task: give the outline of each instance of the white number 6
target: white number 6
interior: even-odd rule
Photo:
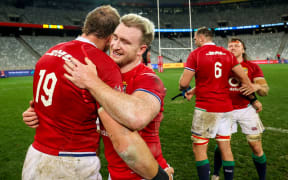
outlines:
[[[216,78],[220,78],[222,75],[222,68],[221,70],[222,64],[220,62],[216,62],[215,65],[215,76]]]

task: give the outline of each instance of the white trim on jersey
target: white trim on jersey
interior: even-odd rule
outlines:
[[[215,45],[215,43],[211,42],[207,43],[206,43],[201,46],[208,45]]]
[[[195,72],[195,69],[189,68],[190,67],[185,67],[185,69]]]
[[[87,39],[80,36],[78,37],[74,40],[78,40],[79,41],[88,43],[96,47],[97,48],[96,44],[95,44]]]
[[[58,156],[64,156],[68,157],[66,156],[73,157],[78,157],[93,156],[97,156],[96,152],[59,152]]]

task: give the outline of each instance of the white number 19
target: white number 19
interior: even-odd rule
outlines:
[[[215,65],[215,76],[216,78],[220,78],[222,75],[222,68],[221,70],[222,64],[220,62],[216,62]]]
[[[47,74],[45,80],[44,79],[43,89],[46,95],[47,97],[48,95],[48,99],[45,98],[45,96],[41,95],[41,100],[45,107],[50,106],[52,104],[52,100],[53,94],[57,80],[57,79],[54,72],[52,73]],[[44,78],[46,70],[40,70],[39,74],[40,78],[37,87],[36,96],[35,101],[38,103],[40,88],[42,84],[42,82]],[[48,84],[50,80],[52,81],[51,84],[50,88],[48,88]]]

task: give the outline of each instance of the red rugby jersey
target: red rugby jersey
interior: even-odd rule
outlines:
[[[122,88],[122,80],[120,70],[113,60],[103,52],[97,48],[94,44],[83,38],[77,38],[77,40],[58,44],[47,51],[39,60],[36,65],[33,84],[33,93],[35,109],[39,120],[39,126],[36,130],[35,139],[33,143],[33,147],[42,152],[53,155],[58,155],[67,152],[95,152],[98,147],[100,135],[96,131],[97,106],[95,101],[91,94],[86,90],[77,87],[64,77],[65,71],[63,67],[64,61],[69,60],[72,56],[84,63],[84,57],[88,56],[91,61],[97,66],[98,76],[107,84],[114,88]]]
[[[229,79],[229,86],[230,96],[232,100],[233,108],[236,109],[240,109],[245,108],[249,105],[250,101],[248,100],[246,96],[242,95],[242,94],[239,90],[239,89],[241,86],[241,84],[239,80],[238,80],[232,72],[232,76]],[[249,61],[243,61],[242,63],[241,61],[241,65],[251,81],[252,83],[253,81],[253,79],[259,77],[264,77],[264,75],[260,67],[256,64]]]
[[[150,149],[155,158],[163,169],[168,167],[166,160],[163,158],[159,136],[159,131],[160,123],[163,118],[163,107],[164,99],[166,91],[164,86],[162,82],[156,74],[152,70],[141,63],[136,67],[132,70],[126,73],[122,74],[123,82],[123,87],[124,91],[128,94],[132,94],[136,91],[143,91],[149,93],[153,95],[158,99],[161,104],[161,109],[157,116],[143,129],[139,133],[142,137]],[[105,147],[105,154],[108,164],[108,169],[112,180],[124,180],[131,179],[135,180],[143,178],[134,173],[118,155],[114,149],[109,137],[107,137],[105,132],[106,131],[102,130],[103,140]]]
[[[232,103],[230,98],[229,93],[228,79],[233,67],[239,64],[236,59],[234,55],[224,48],[216,46],[214,43],[208,43],[198,48],[189,54],[185,68],[185,69],[190,70],[195,72],[196,90],[196,103],[195,108],[206,110],[208,112],[228,112],[233,110]]]

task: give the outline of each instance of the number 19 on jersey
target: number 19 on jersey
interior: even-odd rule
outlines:
[[[57,82],[57,78],[54,72],[50,73],[45,76],[46,70],[40,70],[39,75],[40,77],[37,85],[37,89],[36,93],[35,102],[38,103],[39,99],[39,95],[41,87],[42,88],[44,92],[47,97],[47,99],[44,95],[40,95],[41,97],[41,101],[45,107],[52,105],[52,99],[55,87]],[[50,89],[48,86],[50,80],[51,82]],[[43,82],[43,86],[42,87],[42,82]],[[44,83],[43,81],[44,80]]]

